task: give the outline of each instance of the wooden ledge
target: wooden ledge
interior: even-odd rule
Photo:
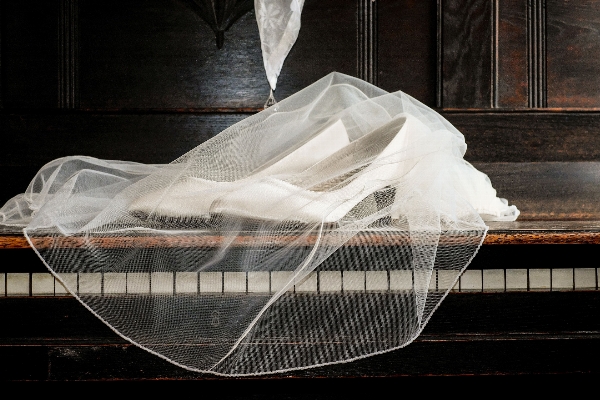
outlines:
[[[600,244],[600,221],[520,221],[518,222],[501,222],[489,223],[489,231],[483,242],[484,245],[579,244]],[[215,247],[224,242],[224,237],[213,235],[183,235],[176,236],[177,240],[169,240],[169,237],[147,236],[132,237],[124,239],[108,238],[92,238],[68,237],[60,240],[60,247],[77,247],[86,242],[93,241],[97,245],[107,247],[152,247],[156,246],[169,247]],[[362,245],[381,246],[400,245],[407,244],[407,237],[403,235],[397,236],[375,232],[371,234],[352,238],[347,245],[353,246]],[[3,228],[0,232],[0,249],[25,249],[30,248],[29,243],[18,229],[11,229]],[[280,245],[294,244],[303,245],[311,245],[315,243],[316,235],[303,238],[293,235],[281,237],[272,237],[273,244]],[[236,246],[250,246],[256,243],[255,239],[251,236],[240,235],[231,243]],[[56,245],[56,238],[33,238],[41,248]],[[475,238],[468,236],[461,240],[465,243],[477,244]],[[448,243],[456,243],[456,238],[452,238]],[[268,238],[261,237],[261,244]]]
[[[483,244],[485,245],[548,244],[600,244],[600,221],[518,221],[516,222],[499,222],[489,223],[489,230]]]

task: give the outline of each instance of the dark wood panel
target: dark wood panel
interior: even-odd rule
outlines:
[[[238,121],[250,115],[245,113],[161,113],[150,114],[45,113],[0,114],[0,126],[5,138],[0,166],[5,183],[0,190],[0,199],[4,201],[25,189],[37,170],[46,163],[56,158],[72,155],[87,155],[100,158],[128,160],[146,163],[168,163]],[[600,113],[520,113],[452,112],[443,114],[465,135],[468,146],[466,157],[470,162],[600,161]]]
[[[519,269],[544,268],[548,269],[553,268],[566,268],[579,267],[584,268],[588,266],[580,262],[575,263],[574,260],[593,260],[597,257],[598,249],[597,244],[575,244],[571,245],[557,244],[552,245],[544,244],[537,244],[521,245],[517,244],[489,245],[484,244],[479,250],[474,258],[468,267],[469,270],[506,269],[504,270]],[[550,306],[545,312],[551,312]],[[492,231],[491,235],[495,235]]]
[[[53,159],[69,155],[85,155],[107,159],[119,159],[149,163],[168,163],[247,116],[247,114],[221,113],[178,114],[72,114],[13,114],[0,116],[2,130],[10,139],[5,145],[2,166],[40,166]]]
[[[273,379],[285,377],[378,377],[439,375],[600,372],[597,362],[598,312],[600,292],[574,293],[451,294],[435,313],[422,335],[413,343],[403,349],[353,362],[267,377]],[[72,298],[53,299],[49,298],[17,299],[2,298],[0,312],[3,321],[15,321],[0,332],[0,354],[23,361],[14,371],[4,371],[10,364],[2,363],[4,376],[13,379],[199,379],[211,377],[186,371],[126,343],[81,306]]]
[[[225,399],[328,399],[371,398],[374,391],[385,395],[409,388],[425,388],[429,394],[447,394],[448,388],[481,388],[482,383],[499,393],[511,396],[515,392],[537,394],[558,388],[595,388],[599,374],[594,353],[589,350],[595,347],[595,340],[558,340],[545,341],[525,340],[512,340],[478,343],[460,342],[448,344],[414,344],[395,360],[390,354],[377,356],[377,362],[358,361],[344,365],[345,369],[313,369],[291,374],[242,378],[227,378],[196,374],[179,368],[132,346],[96,347],[45,347],[33,346],[5,349],[0,347],[0,356],[4,359],[17,359],[17,365],[1,364],[0,372],[6,380],[99,381],[195,380],[194,389],[207,393],[214,393]],[[137,394],[142,385],[136,385]],[[427,366],[420,365],[427,360]],[[110,387],[113,394],[115,386]],[[153,393],[157,386],[153,384]]]
[[[403,0],[397,1],[385,0],[378,2],[378,52],[378,65],[379,69],[378,80],[379,86],[390,92],[401,90],[432,107],[436,105],[437,44],[436,38],[437,32],[436,16],[437,12],[437,4],[435,0]]]
[[[3,381],[21,380],[34,381],[44,381],[48,379],[49,356],[47,348],[37,346],[28,348],[20,347],[0,347],[0,356],[4,360],[9,360],[11,361],[0,364],[0,375]]]
[[[492,101],[492,9],[493,0],[449,0],[443,2],[442,36],[443,54],[443,71],[442,75],[443,86],[442,107],[447,108],[490,108]]]
[[[217,49],[214,34],[207,24],[182,1],[175,0],[127,1],[80,1],[80,79],[81,107],[98,109],[113,108],[143,109],[148,108],[183,108],[252,105],[261,105],[268,94],[268,84],[263,70],[258,30],[253,12],[247,14],[238,20],[225,35],[225,44],[222,50]]]
[[[58,104],[58,44],[57,40],[58,22],[58,2],[54,1],[22,0],[24,1],[1,1],[2,27],[2,46],[1,50],[2,66],[1,72],[2,86],[2,105],[6,108],[17,107],[56,108]]]
[[[527,44],[527,2],[523,0],[504,0],[498,2],[497,61],[498,65],[497,76],[498,87],[497,100],[497,107],[513,108],[528,107]]]
[[[582,0],[574,2],[568,2],[561,0],[547,0],[547,39],[548,99],[548,107],[600,107],[600,42],[600,2],[592,0]]]
[[[17,114],[0,116],[0,127],[6,138],[0,165],[2,175],[6,182],[0,190],[0,198],[2,202],[24,191],[36,172],[46,163],[56,158],[72,155],[84,155],[107,159],[116,159],[148,163],[168,163],[247,116],[247,114],[150,114],[106,115],[73,113],[75,114]]]
[[[30,248],[11,249],[1,248],[0,251],[0,256],[2,260],[0,264],[0,273],[40,273],[49,271],[41,261],[35,252]],[[24,238],[23,234],[21,229],[18,237]]]
[[[444,339],[430,343],[416,342],[401,351],[376,356],[371,360],[361,360],[341,365],[295,372],[266,377],[266,379],[301,378],[323,378],[342,377],[353,378],[413,376],[450,376],[475,375],[599,373],[596,355],[592,350],[597,344],[597,339],[554,338],[550,340],[499,338],[494,341],[479,341],[469,342],[466,336],[463,341],[450,342]],[[41,350],[35,345],[28,351],[21,351],[20,357],[27,360],[35,368],[43,371],[44,357],[52,367],[48,379],[53,380],[114,380],[150,379],[220,379],[207,374],[197,374],[181,369],[138,348],[126,345],[104,346],[48,347],[48,354],[39,354],[40,361],[29,353]],[[265,390],[270,391],[266,383]],[[25,371],[28,375],[34,373]]]
[[[540,335],[546,334],[561,335],[589,332],[600,332],[600,320],[596,317],[600,311],[600,291],[575,291],[567,292],[456,293],[452,291],[442,303],[440,307],[434,314],[423,333],[423,340],[453,334],[496,334],[508,335],[525,332]],[[123,344],[127,342],[116,334],[72,297],[0,297],[0,315],[3,321],[14,321],[0,329],[0,345],[39,344],[45,342],[52,345],[62,345],[79,341],[91,344]]]
[[[38,167],[54,158],[70,155],[79,154],[111,159],[120,159],[150,163],[163,163],[171,161],[222,130],[251,114],[231,113],[210,113],[106,114],[71,113],[59,114],[34,114],[20,113],[0,115],[0,126],[7,139],[4,145],[4,156],[0,161],[1,167],[20,166]],[[502,112],[446,112],[442,114],[465,135],[468,146],[466,157],[470,162],[592,161],[600,161],[600,113]]]
[[[83,1],[80,6],[80,55],[81,108],[90,109],[172,109],[208,107],[262,107],[268,95],[269,88],[264,70],[256,18],[253,10],[241,18],[225,33],[225,43],[222,49],[217,49],[213,32],[195,13],[179,0],[125,1]],[[281,99],[301,89],[334,70],[356,75],[356,7],[343,0],[324,1],[307,1],[302,18],[302,28],[297,42],[286,61],[278,83],[277,97]]]
[[[579,337],[575,333],[600,333],[600,320],[596,317],[600,311],[600,291],[575,291],[568,292],[450,293],[433,316],[423,332],[422,341],[458,334],[467,335],[487,334],[508,335],[529,332],[533,335],[571,335],[575,338]],[[62,345],[78,342],[92,344],[123,344],[127,343],[72,297],[0,297],[0,315],[3,321],[14,321],[0,329],[0,346],[18,345],[26,343],[37,344]],[[482,336],[481,340],[494,340]]]
[[[520,162],[553,161],[600,161],[600,113],[510,113],[456,112],[443,115],[464,134],[468,148],[465,158],[471,162]]]
[[[510,203],[517,205],[521,213],[519,220],[600,220],[600,162],[579,162],[575,163],[555,162],[525,163],[508,162],[506,163],[475,163],[476,168],[488,175],[499,196],[509,199]]]

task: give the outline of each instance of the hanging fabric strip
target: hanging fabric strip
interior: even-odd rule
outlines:
[[[268,81],[272,90],[276,89],[277,81],[285,59],[297,39],[301,24],[301,15],[304,3],[304,0],[255,0],[255,9],[261,42],[264,65]]]

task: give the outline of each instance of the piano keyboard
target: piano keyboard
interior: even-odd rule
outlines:
[[[133,294],[172,295],[228,294],[271,294],[280,291],[292,278],[292,272],[282,271],[267,272],[187,272],[167,273],[163,272],[147,273],[76,273],[62,274],[62,278],[69,287],[76,288],[79,295],[110,295]],[[456,292],[567,291],[581,291],[598,290],[599,268],[557,268],[553,269],[500,269],[466,270],[450,291]],[[298,293],[374,292],[411,290],[413,282],[411,271],[321,271],[311,273],[300,282],[287,289]],[[49,273],[0,273],[0,296],[71,296],[63,285]],[[453,271],[436,270],[433,275],[429,287],[430,291],[446,290],[442,283],[450,281]]]

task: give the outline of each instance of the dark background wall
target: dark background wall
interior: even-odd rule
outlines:
[[[216,48],[214,33],[185,0],[0,0],[1,46],[0,122],[2,141],[0,203],[23,190],[38,168],[54,158],[78,154],[151,163],[166,163],[262,107],[269,93],[263,68],[258,31],[253,10],[241,17],[226,33],[223,49]],[[469,148],[466,158],[471,161],[600,161],[600,2],[591,0],[361,0],[306,0],[299,38],[284,65],[275,96],[281,100],[334,70],[359,77],[390,91],[402,90],[441,112],[465,134]]]

